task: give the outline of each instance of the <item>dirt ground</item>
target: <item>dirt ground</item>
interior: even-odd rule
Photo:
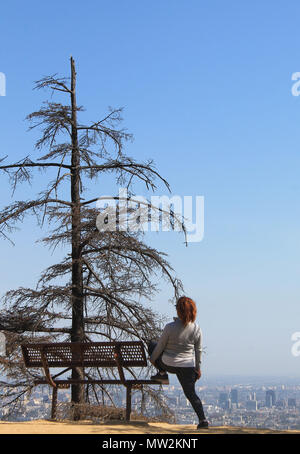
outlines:
[[[196,430],[196,426],[188,425],[177,425],[165,423],[143,422],[134,421],[129,423],[112,422],[101,424],[89,421],[71,422],[63,422],[43,420],[34,420],[23,422],[0,422],[0,434],[96,434],[168,434],[225,434],[249,434],[296,433],[300,433],[300,431],[276,431],[265,429],[261,429],[223,426],[219,427],[211,427],[207,429]]]

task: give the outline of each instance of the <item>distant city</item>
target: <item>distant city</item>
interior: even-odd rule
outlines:
[[[202,401],[206,416],[212,426],[235,426],[285,430],[300,429],[300,378],[281,379],[277,378],[228,378],[217,377],[219,378],[201,379],[196,386],[196,390]],[[18,414],[8,417],[8,408],[4,407],[0,410],[0,419],[16,420],[20,421],[36,419],[50,418],[51,404],[51,393],[48,386],[38,386],[30,396],[25,398],[24,410]],[[175,414],[177,424],[197,424],[197,419],[190,404],[183,394],[181,386],[172,378],[170,385],[162,387],[165,402]],[[123,387],[115,386],[113,392],[118,406],[125,407],[126,403],[125,393]],[[139,412],[141,397],[141,392],[137,391],[133,394],[132,409]],[[70,398],[70,390],[59,390],[59,402],[68,402]],[[147,405],[147,416],[156,416],[155,403],[150,401]]]

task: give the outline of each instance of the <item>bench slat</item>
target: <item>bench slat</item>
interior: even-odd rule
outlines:
[[[121,342],[106,342],[84,343],[36,343],[24,344],[21,346],[24,360],[26,367],[43,367],[41,351],[43,351],[49,367],[116,367],[117,363],[115,357],[116,345],[120,354],[119,359],[122,366],[127,367],[143,367],[147,366],[147,362],[145,353],[143,343],[139,341],[125,341]]]

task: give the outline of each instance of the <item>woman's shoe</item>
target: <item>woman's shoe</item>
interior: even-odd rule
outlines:
[[[207,420],[203,419],[205,420],[200,421],[197,427],[197,429],[206,428],[208,428],[209,425]]]
[[[169,381],[168,374],[164,373],[165,374],[160,374],[158,371],[158,373],[152,376],[151,375],[151,380],[154,380],[160,382],[160,383],[169,384]]]

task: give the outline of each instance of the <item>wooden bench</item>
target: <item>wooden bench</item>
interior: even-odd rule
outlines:
[[[45,375],[45,379],[39,379],[34,381],[34,385],[47,384],[53,388],[51,418],[56,420],[57,394],[58,388],[68,388],[73,384],[111,384],[124,385],[126,388],[126,421],[130,421],[131,407],[131,392],[132,388],[140,388],[144,385],[155,384],[160,384],[159,382],[147,379],[129,379],[125,378],[124,368],[138,367],[142,368],[147,366],[147,361],[143,343],[140,341],[124,341],[120,342],[70,343],[27,343],[21,345],[25,366],[29,368],[37,368],[42,367]],[[118,368],[119,379],[96,380],[87,378],[85,379],[57,379],[64,373],[75,368],[90,368],[88,367]],[[56,368],[66,368],[55,375],[51,375],[50,370],[51,367]]]

